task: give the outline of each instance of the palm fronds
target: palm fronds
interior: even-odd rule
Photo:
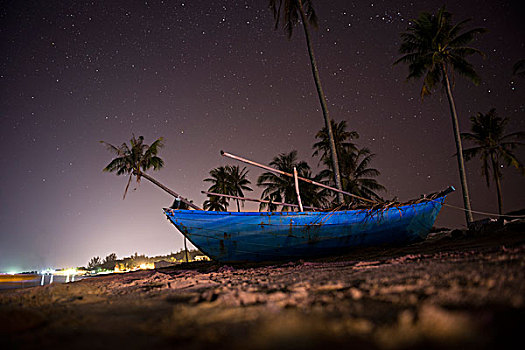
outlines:
[[[258,177],[257,185],[264,188],[261,195],[261,199],[273,202],[283,202],[293,204],[298,204],[295,188],[294,179],[290,177],[269,172],[265,172]],[[313,177],[309,165],[304,161],[297,160],[297,151],[294,150],[288,153],[283,153],[273,158],[269,165],[274,168],[289,173],[293,173],[295,166],[299,177],[311,179],[317,181],[321,179]],[[299,186],[303,205],[321,208],[326,207],[328,203],[326,191],[320,189],[316,186],[307,183],[301,182]],[[278,206],[274,204],[260,203],[260,210],[267,208],[271,211],[277,210]],[[282,206],[281,211],[291,210],[292,207]]]
[[[485,180],[489,188],[491,179],[496,183],[498,191],[499,211],[501,215],[502,209],[501,205],[502,201],[499,187],[499,183],[502,177],[501,168],[503,165],[515,167],[525,176],[525,168],[513,151],[524,143],[518,140],[525,139],[525,132],[516,132],[505,135],[505,128],[508,122],[508,118],[502,118],[498,116],[494,108],[485,114],[480,112],[476,115],[470,118],[471,124],[471,132],[461,134],[462,138],[475,144],[476,146],[462,150],[467,161],[479,156],[481,163],[481,173]]]
[[[140,135],[137,139],[134,134],[130,140],[129,146],[125,143],[118,147],[104,141],[99,141],[106,146],[109,151],[117,155],[103,170],[106,172],[115,172],[117,176],[124,175],[128,175],[129,177],[123,196],[125,198],[133,176],[135,176],[137,182],[140,182],[142,172],[144,172],[150,169],[159,170],[164,166],[164,161],[158,155],[159,150],[164,146],[163,142],[163,138],[159,138],[150,145],[144,144],[144,137]]]
[[[454,25],[451,23],[452,15],[442,7],[435,15],[425,12],[421,13],[417,19],[413,20],[407,31],[400,34],[402,41],[399,51],[403,56],[396,60],[393,64],[408,63],[409,73],[406,80],[423,78],[423,85],[421,91],[421,98],[431,94],[434,87],[440,83],[445,83],[444,74],[456,72],[470,80],[477,85],[480,81],[480,77],[466,58],[475,54],[484,55],[480,50],[467,46],[474,41],[477,35],[487,32],[485,28],[475,28],[464,31],[464,27],[470,20],[464,20]]]
[[[240,169],[240,167],[227,165],[228,166],[221,166],[213,169],[209,172],[210,176],[203,181],[213,183],[207,191],[215,193],[235,196],[240,197],[244,197],[244,191],[253,191],[249,186],[252,183],[247,179],[248,170],[245,168]],[[229,204],[229,198],[213,196],[204,203],[205,210],[226,211]],[[237,208],[240,212],[240,204],[237,199]]]

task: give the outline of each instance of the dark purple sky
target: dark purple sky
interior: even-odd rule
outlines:
[[[100,171],[112,158],[98,140],[118,144],[129,139],[132,133],[145,136],[147,143],[162,136],[167,142],[161,154],[167,165],[154,177],[200,205],[206,198],[199,193],[210,185],[203,182],[211,168],[231,162],[218,155],[221,149],[267,164],[276,154],[297,149],[301,158],[316,166],[318,160],[311,158],[314,135],[323,125],[301,27],[289,41],[283,31],[273,31],[273,19],[265,1],[55,1],[4,1],[0,13],[1,56],[0,67],[0,144],[2,149],[0,184],[0,270],[85,265],[91,257],[116,252],[119,258],[137,252],[149,255],[166,254],[182,248],[182,237],[164,217],[161,208],[170,205],[172,198],[145,181],[123,201],[122,195],[127,179]],[[391,65],[398,55],[399,34],[420,11],[436,11],[444,1],[359,1],[315,1],[321,28],[312,34],[321,76],[332,117],[360,133],[359,145],[369,147],[377,156],[373,165],[383,173],[378,180],[389,189],[384,197],[405,200],[453,185],[460,189],[447,98],[439,92],[421,102],[419,95],[421,81],[406,83],[407,67]],[[467,1],[445,1],[456,21],[472,17],[471,26],[482,26],[490,30],[474,44],[487,54],[485,59],[472,59],[484,82],[478,88],[458,77],[455,90],[461,130],[469,130],[469,116],[495,108],[500,115],[511,118],[507,131],[525,130],[525,80],[511,76],[512,64],[525,56],[525,36],[520,1]],[[474,160],[467,165],[473,210],[497,212],[496,195],[480,177],[480,162]],[[504,170],[503,195],[506,212],[525,207],[525,180],[515,169]],[[464,213],[444,207],[436,225],[458,227],[464,224]],[[448,198],[449,204],[462,205],[460,190]],[[254,184],[261,171],[251,167],[249,177]],[[523,149],[518,155],[525,160]]]

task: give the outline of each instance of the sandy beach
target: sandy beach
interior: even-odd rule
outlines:
[[[310,349],[342,346],[367,349],[420,349],[461,348],[484,349],[508,347],[514,342],[520,342],[525,323],[525,226],[523,222],[480,233],[471,233],[455,230],[436,233],[424,242],[405,247],[388,247],[363,249],[344,256],[314,260],[252,265],[227,265],[211,262],[190,263],[170,268],[88,278],[78,282],[0,292],[0,334],[8,349],[168,349],[172,348],[197,349],[219,348],[246,349]]]

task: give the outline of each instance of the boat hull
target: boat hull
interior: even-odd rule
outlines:
[[[208,211],[163,209],[166,215],[182,234],[186,237],[200,250],[214,260],[225,262],[270,261],[342,254],[357,247],[413,243],[426,238],[442,206],[445,196],[434,200],[387,209],[320,212],[217,212]]]

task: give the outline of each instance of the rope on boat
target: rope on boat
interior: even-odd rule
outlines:
[[[509,215],[492,213],[484,212],[480,211],[470,210],[470,212],[477,214],[489,216],[500,217],[519,218],[523,219],[524,217],[525,219],[525,215]],[[466,212],[467,210],[461,207],[456,206],[444,203],[443,205],[449,207],[460,210]]]
[[[344,205],[339,205],[339,206],[322,215],[318,215],[317,219],[308,225],[312,226],[337,226],[341,224],[329,224],[325,223]],[[199,227],[200,233],[193,233],[191,235],[203,237],[210,239],[220,240],[221,238],[212,233],[222,233],[223,230]],[[256,252],[239,249],[232,247],[228,248],[233,252],[255,255],[264,255],[272,257],[276,256],[276,252],[266,251],[258,251]],[[338,236],[330,236],[316,237],[314,242],[320,242],[344,238],[343,234]],[[268,247],[275,250],[275,246],[262,243],[250,242],[243,242],[243,244],[250,246]],[[297,258],[302,256],[302,252],[297,252],[297,254],[287,254],[286,258]],[[301,241],[294,245],[298,247],[310,244],[310,242]],[[290,234],[279,234],[271,233],[272,236],[284,237],[289,238]],[[274,224],[267,224],[270,226],[288,226],[290,225]],[[186,220],[193,221],[204,221],[198,219],[186,218]],[[379,213],[391,208],[384,208],[383,210],[374,209]],[[372,211],[369,209],[359,209],[359,211]],[[170,219],[169,221],[178,228],[176,224]],[[441,203],[430,199],[427,200],[430,202],[434,202]],[[307,237],[302,237],[292,236],[292,238],[305,238]],[[213,235],[207,234],[201,231],[209,232]],[[400,216],[402,216],[400,208],[395,208],[400,211]],[[261,224],[252,224],[256,226]],[[240,223],[232,223],[235,225]],[[368,221],[368,218],[363,219]],[[242,223],[245,225],[248,223]],[[279,256],[283,256],[280,253]]]
[[[340,205],[327,213],[320,221],[318,225],[325,225],[328,220],[329,219],[334,215],[336,211],[340,210],[343,206],[343,204]]]
[[[327,224],[326,222],[330,217],[334,215],[338,208],[337,208],[323,215],[319,215],[318,219],[307,225],[310,226],[339,226],[342,224]],[[342,234],[337,236],[325,236],[316,238],[316,242],[318,242],[343,238]],[[192,235],[197,236],[218,240],[222,240],[219,236],[206,234],[202,232],[200,233],[192,233]],[[218,229],[213,229],[202,227],[197,227],[195,228],[201,231],[207,231],[211,233],[221,233],[225,231]],[[263,243],[247,242],[242,242],[248,245],[269,247],[276,248],[272,245],[268,245]],[[233,248],[229,248],[233,251],[254,254],[275,255],[271,253],[262,253],[245,251]],[[271,233],[272,236],[283,237],[289,238],[290,234],[283,234]],[[290,224],[265,224],[265,226],[279,226],[288,227]],[[206,221],[192,218],[185,218],[189,221],[200,222]],[[248,223],[230,223],[231,226],[240,225],[248,225]],[[297,244],[297,246],[309,244],[309,242],[301,242]],[[300,237],[292,236],[292,238],[305,238],[305,236]],[[169,221],[175,226],[178,226],[170,219]],[[430,202],[436,202],[432,200],[427,200]],[[250,224],[258,226],[261,224]],[[363,219],[368,221],[368,218]],[[267,232],[262,232],[268,234]]]

